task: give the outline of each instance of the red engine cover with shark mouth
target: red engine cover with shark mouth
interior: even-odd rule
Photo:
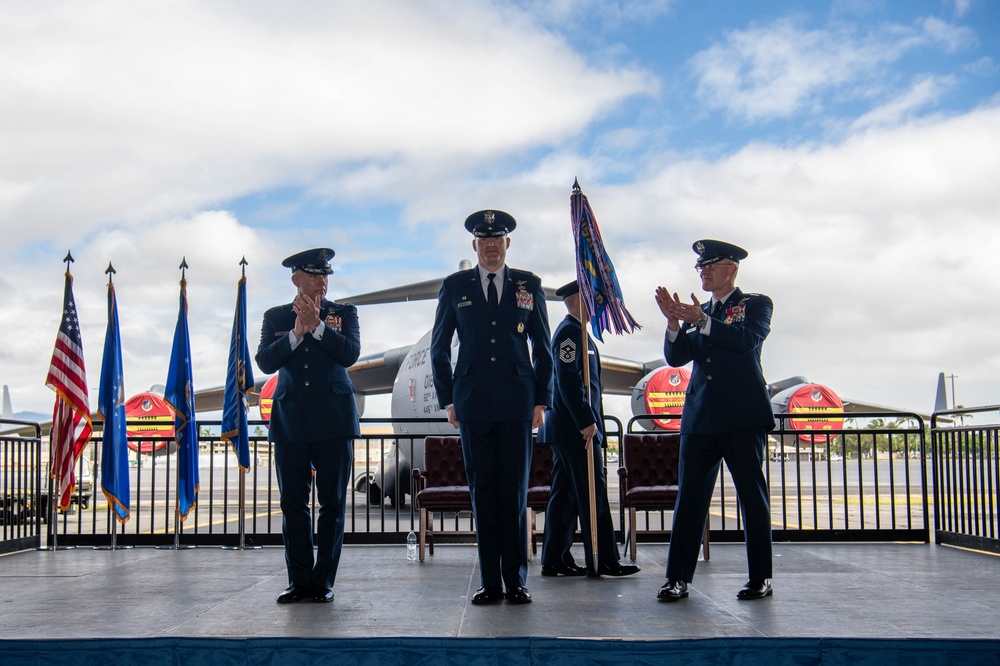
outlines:
[[[126,428],[129,449],[145,454],[150,454],[165,448],[170,448],[172,443],[168,438],[174,437],[174,415],[172,410],[159,394],[145,392],[134,395],[125,402]],[[165,438],[153,440],[143,440],[142,437]],[[133,421],[142,421],[141,425],[132,424]]]
[[[690,378],[690,371],[682,368],[663,367],[655,372],[649,379],[644,390],[644,398],[646,413],[656,415],[667,415],[668,418],[652,420],[656,427],[660,429],[675,432],[680,430],[681,415],[685,399],[686,391]]]
[[[817,384],[804,384],[792,392],[788,399],[786,412],[792,414],[810,414],[809,418],[796,418],[789,421],[791,429],[801,431],[808,431],[810,434],[799,434],[800,441],[814,441],[818,444],[826,444],[829,436],[816,434],[816,431],[839,429],[843,427],[843,418],[844,406],[840,397],[830,388]]]
[[[267,422],[271,421],[270,420],[273,397],[277,383],[278,375],[274,374],[264,385],[261,389],[259,396],[259,410],[261,419]]]

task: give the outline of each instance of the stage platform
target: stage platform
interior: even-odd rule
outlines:
[[[475,663],[461,653],[491,651],[496,657],[482,663],[519,663],[522,648],[531,663],[562,663],[541,655],[553,645],[561,655],[580,649],[595,656],[607,650],[607,663],[665,663],[653,653],[660,648],[678,657],[689,648],[770,653],[769,663],[888,663],[877,651],[891,646],[896,659],[919,663],[1000,663],[1000,557],[941,546],[921,544],[775,544],[774,597],[745,603],[734,598],[746,575],[743,545],[713,544],[711,561],[700,564],[688,599],[667,605],[654,597],[664,578],[666,545],[639,544],[640,574],[624,578],[542,578],[537,556],[530,564],[528,582],[533,604],[472,606],[467,599],[480,586],[474,546],[442,545],[423,563],[405,560],[405,546],[345,546],[333,603],[278,605],[274,600],[286,585],[282,549],[234,550],[204,547],[176,551],[147,548],[113,551],[88,549],[20,552],[0,558],[0,663],[50,663],[28,657],[74,650],[73,663],[91,663],[83,656],[93,649],[96,663],[284,663],[248,657],[255,650],[293,649],[298,654],[307,646],[352,645],[367,652],[387,645],[400,656],[422,645],[429,663],[450,663],[447,650],[457,650],[453,663]],[[110,660],[117,649],[136,655],[144,649],[171,652],[171,660]],[[855,650],[865,659],[808,659],[837,647]],[[424,663],[418,661],[348,660],[342,650],[340,661],[306,660],[301,663]],[[186,646],[212,659],[178,658]],[[959,659],[931,660],[935,649]],[[799,654],[792,648],[803,648],[803,661],[777,656]]]

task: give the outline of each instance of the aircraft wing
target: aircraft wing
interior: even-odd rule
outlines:
[[[925,421],[929,423],[931,418],[930,414],[912,410],[908,410],[855,400],[847,398],[842,398],[844,405],[844,413],[891,413],[896,414],[905,412],[909,412],[918,415]]]
[[[372,305],[437,299],[444,276],[428,280],[371,292],[338,298],[337,301],[356,305]],[[555,296],[556,288],[543,285],[542,287],[546,295],[546,300],[559,302],[563,300]],[[469,261],[463,260],[458,267],[463,270],[473,267]]]
[[[633,389],[641,380],[645,376],[654,370],[665,365],[665,361],[661,359],[648,362],[643,362],[613,357],[601,356],[601,384],[603,393],[611,395],[631,395]]]
[[[434,279],[367,293],[339,298],[339,301],[356,305],[367,305],[406,302],[424,300],[437,299],[440,288],[444,278],[434,278]]]

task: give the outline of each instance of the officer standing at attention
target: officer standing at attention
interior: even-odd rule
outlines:
[[[551,404],[552,362],[545,297],[539,277],[529,272],[506,267],[505,260],[510,241],[508,234],[517,226],[513,216],[498,210],[481,210],[467,217],[464,227],[474,235],[472,246],[478,257],[478,266],[449,275],[441,284],[431,342],[432,372],[439,403],[447,411],[449,423],[458,428],[475,517],[482,587],[470,598],[473,604],[488,604],[505,598],[512,604],[530,603],[531,597],[525,585],[527,573],[527,485],[532,443],[531,430],[543,423],[544,409]],[[453,338],[457,332],[457,363],[452,371]]]
[[[353,439],[361,436],[353,387],[346,370],[357,361],[360,353],[360,330],[356,306],[325,300],[334,250],[322,247],[290,256],[281,263],[292,270],[291,279],[298,292],[293,303],[270,308],[264,315],[256,361],[263,373],[278,373],[278,382],[274,392],[268,438],[274,445],[274,455],[283,517],[282,530],[289,587],[276,599],[278,603],[291,603],[309,599],[316,602],[333,602],[333,590],[344,538],[346,496],[353,470],[354,450]],[[313,549],[313,530],[309,503],[314,469],[319,510],[315,560]]]
[[[600,377],[600,355],[588,333],[589,396],[584,386],[582,341],[583,329],[580,319],[581,296],[577,280],[557,289],[556,295],[564,300],[568,313],[556,329],[552,342],[555,371],[553,406],[546,414],[544,424],[538,431],[538,442],[551,445],[553,457],[552,478],[549,503],[546,510],[541,572],[543,576],[582,576],[590,572],[594,575],[624,576],[639,573],[639,566],[621,564],[608,500],[605,464],[601,453],[604,440],[604,418]],[[594,459],[594,472],[599,561],[595,570],[592,561],[589,479],[586,440],[592,440],[591,453]],[[579,516],[587,568],[576,566],[571,550]]]
[[[702,305],[692,293],[692,304],[686,304],[662,286],[656,289],[655,300],[667,320],[664,348],[665,359],[672,368],[694,363],[681,418],[679,476],[679,493],[676,502],[666,570],[666,581],[656,595],[660,601],[676,601],[688,596],[687,584],[692,581],[712,496],[723,459],[731,474],[742,511],[748,562],[748,581],[737,594],[738,600],[757,600],[772,595],[772,546],[768,487],[762,468],[765,459],[767,433],[774,428],[774,419],[761,364],[762,345],[770,330],[773,302],[765,295],[744,293],[734,286],[740,263],[749,253],[735,245],[715,240],[699,240],[692,246],[698,257],[695,268],[701,276],[702,288],[712,294],[710,301]]]

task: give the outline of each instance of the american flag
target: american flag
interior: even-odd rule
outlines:
[[[56,393],[50,437],[51,447],[51,477],[57,480],[58,505],[61,510],[68,509],[75,484],[74,467],[92,433],[92,425],[80,327],[72,287],[72,276],[68,269],[65,274],[64,303],[62,317],[46,382]]]

